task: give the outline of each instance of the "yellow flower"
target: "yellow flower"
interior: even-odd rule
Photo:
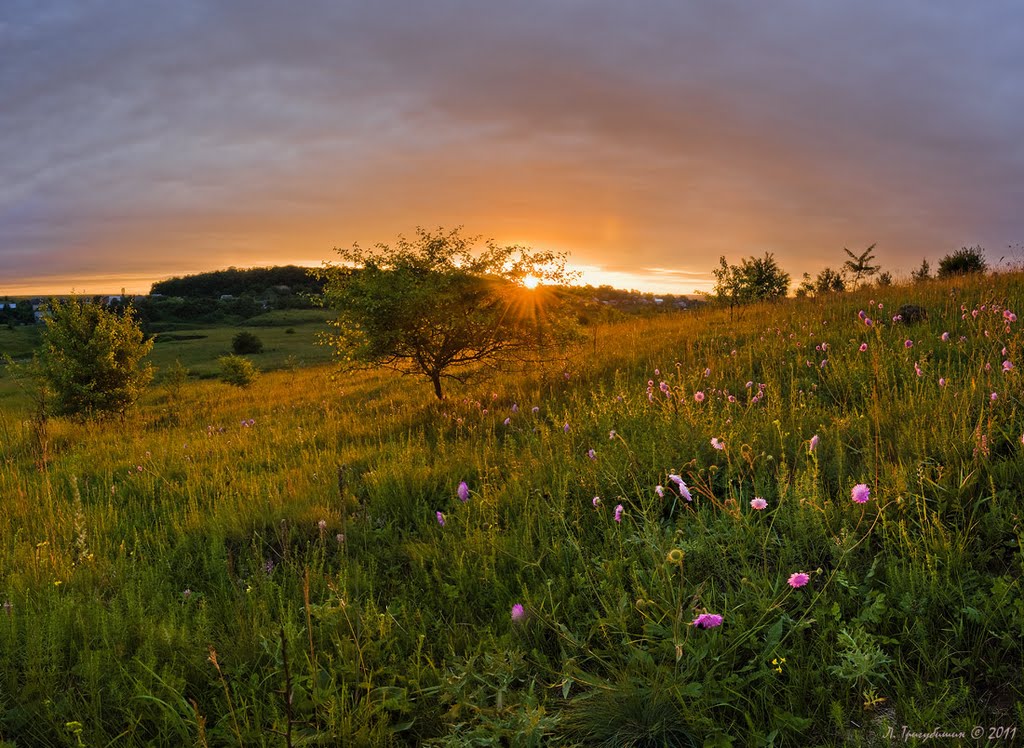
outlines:
[[[675,548],[668,552],[666,559],[669,563],[676,564],[681,563],[683,559],[684,555],[681,549]]]

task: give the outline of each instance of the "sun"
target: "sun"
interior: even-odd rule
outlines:
[[[540,279],[532,275],[526,275],[522,281],[522,285],[527,289],[532,290],[538,287],[540,283]]]

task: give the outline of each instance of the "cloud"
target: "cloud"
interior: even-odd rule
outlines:
[[[922,2],[900,4],[706,3],[560,1],[489,4],[440,1],[412,11],[403,3],[213,4],[187,0],[157,9],[135,3],[92,0],[72,4],[16,2],[0,11],[0,100],[15,106],[0,106],[0,291],[15,278],[65,274],[162,274],[309,256],[329,258],[332,245],[384,240],[418,225],[464,224],[473,232],[571,251],[576,262],[663,280],[707,277],[719,253],[734,257],[771,250],[792,273],[840,262],[844,245],[857,249],[877,241],[883,265],[906,269],[966,242],[999,245],[1020,240],[1024,152],[1018,133],[1024,98],[1015,73],[1024,61],[1024,40],[1011,3],[948,7]]]

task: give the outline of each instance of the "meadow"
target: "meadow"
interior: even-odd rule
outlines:
[[[135,413],[123,421],[34,420],[25,401],[12,394],[0,408],[0,746],[264,745],[645,746],[890,745],[903,731],[984,731],[976,745],[1014,745],[1024,739],[1024,610],[1021,487],[1024,483],[1024,390],[1021,386],[1024,275],[1007,273],[727,310],[710,309],[594,327],[566,367],[504,375],[435,400],[426,381],[380,372],[336,375],[323,351],[288,367],[283,348],[302,336],[268,327],[268,355],[282,365],[245,390],[198,377],[177,388],[155,383]],[[155,353],[203,374],[229,333],[210,331],[205,338],[157,343]],[[922,320],[894,319],[908,303],[927,310]]]

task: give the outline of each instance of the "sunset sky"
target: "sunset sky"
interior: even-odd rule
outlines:
[[[843,262],[843,246],[859,251],[875,241],[882,266],[900,275],[963,245],[983,244],[991,261],[1019,258],[1024,237],[1024,11],[1017,2],[881,1],[699,2],[595,0],[359,2],[4,0],[0,4],[0,294],[147,291],[153,279],[225,267],[330,261],[333,247],[387,241],[417,228],[459,225],[495,240],[569,252],[585,281],[679,294],[707,288],[716,260],[772,251],[793,277]]]

